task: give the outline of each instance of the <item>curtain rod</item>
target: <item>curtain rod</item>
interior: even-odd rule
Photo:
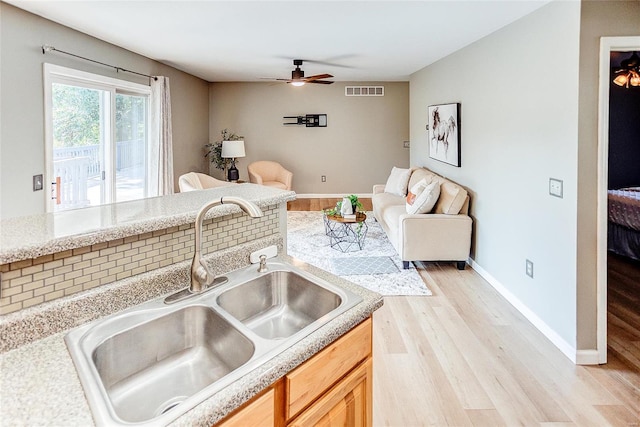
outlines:
[[[120,71],[146,77],[150,79],[157,81],[157,77],[129,70],[119,67],[101,62],[68,52],[57,49],[53,46],[43,45],[42,50],[43,55],[49,52],[54,51],[88,61],[95,63],[112,68],[116,69],[116,72],[120,72]]]

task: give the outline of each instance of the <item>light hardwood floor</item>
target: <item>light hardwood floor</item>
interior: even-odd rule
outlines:
[[[628,291],[624,294],[628,304],[612,315],[624,319],[611,330],[621,329],[625,334],[614,334],[613,343],[620,341],[627,357],[619,358],[620,350],[608,352],[609,363],[601,366],[576,366],[553,345],[471,268],[459,272],[453,263],[418,263],[418,270],[434,295],[427,297],[385,297],[385,305],[374,314],[374,426],[509,426],[530,425],[561,426],[640,426],[640,369],[629,363],[629,355],[640,361],[640,341],[631,342],[638,337],[638,311],[629,315],[630,299]],[[635,274],[622,265],[622,276]]]
[[[609,354],[613,354],[635,368],[640,371],[640,262],[609,254],[608,263],[608,338]]]
[[[334,207],[337,201],[342,200],[337,198],[303,198],[288,202],[287,209],[293,211],[319,211],[323,209]],[[364,210],[368,211],[372,210],[371,199],[369,198],[360,198]]]
[[[374,426],[514,426],[519,425],[640,426],[640,372],[611,353],[607,366],[576,366],[552,344],[486,282],[470,268],[460,272],[450,263],[430,263],[420,266],[420,272],[434,294],[429,297],[386,297],[384,306],[374,314]]]

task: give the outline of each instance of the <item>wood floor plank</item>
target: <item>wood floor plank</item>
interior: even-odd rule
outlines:
[[[374,340],[380,347],[380,351],[386,354],[406,354],[407,350],[404,341],[400,332],[400,328],[392,310],[385,310],[385,316],[379,316],[379,323],[374,330]]]
[[[299,198],[287,203],[287,210],[292,211],[321,211],[319,210],[330,208],[335,206],[337,202],[342,200],[342,198]],[[371,211],[372,209],[371,198],[359,198],[359,200],[363,205],[362,209],[366,211]]]
[[[610,254],[608,258],[608,285],[607,289],[608,307],[608,346],[609,354],[613,354],[635,370],[640,372],[640,346],[637,345],[640,340],[640,262]]]
[[[634,426],[638,426],[638,416],[633,414],[625,407],[621,405],[605,405],[601,406],[595,406],[603,415],[611,425],[616,426],[625,427]]]
[[[438,328],[429,328],[429,338],[432,342],[440,364],[447,375],[447,379],[456,392],[457,397],[464,409],[495,409],[495,406],[476,377],[472,368],[467,361],[464,354],[468,350],[458,345],[456,338]],[[433,307],[434,312],[438,319],[438,324],[449,322],[457,323],[464,322],[451,307]]]
[[[471,409],[467,411],[467,415],[471,421],[474,427],[502,427],[507,425],[500,415],[498,411],[494,409]]]

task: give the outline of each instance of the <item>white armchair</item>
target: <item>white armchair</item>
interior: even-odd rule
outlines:
[[[235,184],[225,181],[219,180],[203,173],[191,172],[181,175],[179,178],[179,186],[180,192],[184,192],[219,187],[229,186]]]
[[[276,162],[272,161],[258,161],[249,164],[247,168],[250,182],[258,184],[286,190],[291,190],[293,173],[284,168],[283,166]]]

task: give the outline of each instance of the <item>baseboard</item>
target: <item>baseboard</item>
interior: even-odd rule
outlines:
[[[297,193],[296,196],[298,199],[313,198],[340,198],[340,199],[346,196],[348,196],[347,195],[343,193],[339,194],[317,194],[313,193],[303,194]],[[370,198],[372,197],[372,193],[364,193],[360,194],[355,194],[360,198]]]
[[[597,350],[583,350],[577,351],[575,347],[570,344],[559,335],[521,301],[496,279],[472,259],[470,257],[469,263],[473,269],[493,287],[549,340],[566,356],[575,364],[598,364]]]

